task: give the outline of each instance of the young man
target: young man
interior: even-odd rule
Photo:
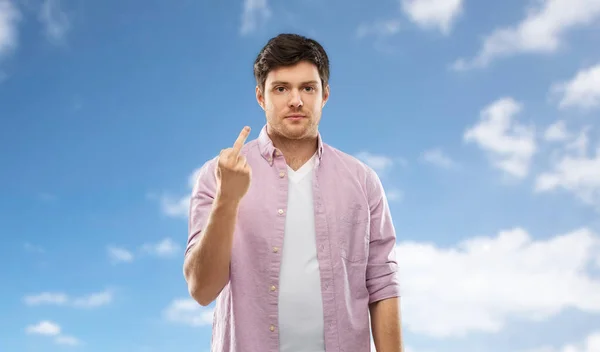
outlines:
[[[251,129],[245,127],[231,148],[226,149],[203,166],[191,195],[188,244],[185,257],[184,272],[190,294],[199,304],[206,306],[216,299],[212,343],[212,352],[366,352],[370,350],[370,326],[378,352],[402,352],[398,278],[395,251],[396,236],[383,187],[374,171],[353,157],[323,143],[317,127],[329,95],[329,60],[322,46],[314,40],[291,34],[281,34],[268,42],[255,60],[254,73],[257,81],[256,98],[266,117],[266,123],[257,139],[244,144]]]

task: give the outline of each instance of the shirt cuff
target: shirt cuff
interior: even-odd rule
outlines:
[[[374,292],[369,295],[369,304],[386,299],[390,298],[401,297],[401,292],[397,277],[395,277],[390,283]],[[398,274],[394,273],[392,275],[396,276]]]

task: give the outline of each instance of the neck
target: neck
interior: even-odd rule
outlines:
[[[289,139],[274,133],[268,135],[271,139],[275,148],[279,149],[283,154],[286,160],[286,163],[294,170],[296,170],[309,160],[315,153],[318,147],[318,140],[317,136],[298,139]]]

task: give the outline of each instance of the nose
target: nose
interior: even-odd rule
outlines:
[[[292,107],[297,108],[302,106],[303,104],[301,97],[300,92],[294,89],[290,94],[289,99],[289,106]]]

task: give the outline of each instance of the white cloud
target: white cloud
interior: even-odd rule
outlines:
[[[49,321],[42,321],[37,324],[26,327],[26,332],[29,334],[35,334],[49,336],[55,336],[59,335],[61,331],[61,327],[57,324],[53,322]]]
[[[522,111],[522,105],[518,102],[511,98],[501,98],[481,110],[479,122],[465,132],[463,138],[465,142],[477,144],[482,149],[487,152],[493,165],[497,168],[517,178],[522,178],[528,175],[531,160],[533,155],[536,151],[535,132],[533,127],[526,126],[517,122],[515,117]]]
[[[189,212],[190,194],[202,168],[197,168],[188,176],[187,185],[190,193],[182,196],[173,196],[168,194],[164,194],[159,196],[155,194],[149,194],[148,197],[155,200],[158,199],[162,212],[166,215],[172,217],[187,218]]]
[[[113,299],[113,293],[110,289],[105,291],[94,293],[80,297],[71,297],[64,293],[54,292],[43,292],[38,294],[25,296],[23,300],[26,305],[31,306],[48,305],[71,306],[78,308],[93,308],[109,304]]]
[[[456,164],[452,159],[445,154],[442,150],[438,148],[434,148],[426,151],[421,154],[421,158],[424,162],[432,164],[439,167],[446,168],[453,168]]]
[[[401,190],[393,188],[388,191],[386,191],[386,198],[391,202],[398,202],[402,200],[404,196],[404,194]]]
[[[193,170],[193,172],[188,176],[188,180],[187,184],[189,189],[192,190],[195,185],[198,178],[199,177],[202,170],[202,167],[200,167]]]
[[[355,155],[356,159],[357,158],[366,164],[379,174],[383,174],[388,170],[394,165],[394,160],[390,157],[382,155],[377,155],[369,152],[363,151]]]
[[[91,294],[83,297],[77,298],[73,300],[73,306],[81,308],[93,308],[106,305],[112,302],[113,298],[113,292],[109,290],[105,291]]]
[[[600,331],[589,334],[582,343],[574,343],[568,344],[560,348],[556,348],[549,346],[539,348],[531,350],[525,352],[595,352],[600,351]]]
[[[0,0],[0,59],[11,52],[16,48],[18,36],[17,25],[21,18],[21,14],[20,13],[10,0]]]
[[[160,197],[160,203],[163,213],[169,216],[174,217],[183,217],[187,218],[189,209],[190,196],[188,195],[183,196],[179,197],[175,197],[168,195],[164,195]]]
[[[123,248],[115,247],[110,245],[107,249],[109,257],[114,264],[121,262],[132,262],[134,258],[133,254],[129,251]]]
[[[179,253],[182,249],[177,243],[170,238],[166,238],[156,243],[144,243],[139,248],[140,254],[147,254],[159,257],[169,257]],[[132,262],[136,256],[132,252],[126,249],[117,247],[108,247],[108,252],[112,262],[115,264],[121,262]],[[183,216],[183,214],[187,214],[187,209],[178,213],[173,213],[165,212],[171,216]],[[165,211],[164,206],[162,211]]]
[[[182,324],[194,327],[201,326],[210,326],[213,321],[213,309],[200,306],[197,302],[190,298],[174,299],[163,312],[165,319],[170,322],[175,323]]]
[[[58,336],[54,339],[56,343],[61,345],[76,346],[81,344],[80,340],[72,336]]]
[[[53,322],[49,321],[42,321],[37,324],[28,326],[25,329],[27,334],[33,334],[46,336],[53,337],[56,344],[74,346],[81,344],[80,340],[72,336],[67,335],[63,335],[61,327],[57,324]]]
[[[591,313],[600,313],[600,278],[587,274],[586,269],[600,254],[600,236],[585,228],[536,241],[523,228],[514,228],[499,232],[495,237],[483,236],[468,239],[453,246],[441,248],[428,243],[402,242],[397,247],[400,280],[403,291],[403,315],[406,328],[412,332],[440,338],[454,336],[463,336],[470,333],[495,333],[503,329],[509,320],[538,321],[553,317],[566,309],[575,309]]]
[[[57,293],[45,292],[35,295],[30,295],[25,297],[24,301],[26,305],[33,306],[45,304],[64,305],[68,302],[69,298],[66,294],[62,293]]]
[[[170,238],[166,238],[161,241],[157,243],[148,243],[143,245],[142,248],[143,251],[152,255],[163,257],[168,257],[179,254],[182,249],[179,245]]]
[[[588,134],[589,134],[591,128],[589,126],[585,126],[580,130],[579,134],[566,141],[565,146],[565,152],[570,152],[576,155],[581,156],[585,156],[588,151],[589,143],[589,138]]]
[[[568,81],[555,84],[552,88],[553,91],[562,95],[559,103],[559,107],[564,109],[565,108],[576,107],[585,110],[589,110],[600,107],[600,63],[593,66],[585,68],[576,73],[575,77]]]
[[[244,0],[243,6],[242,21],[240,31],[242,35],[248,34],[258,29],[261,24],[269,20],[272,15],[271,11],[268,5],[267,0]]]
[[[566,140],[572,137],[567,129],[565,121],[559,120],[547,128],[544,133],[544,139],[549,142],[561,142]]]
[[[364,23],[358,26],[356,34],[358,38],[363,38],[367,36],[384,37],[391,36],[399,33],[401,27],[400,25],[400,21],[396,19],[392,19],[388,20],[378,20],[372,23]]]
[[[600,211],[600,144],[599,142],[594,153],[590,153],[588,148],[589,142],[588,136],[589,128],[586,127],[574,138],[566,140],[563,153],[559,158],[552,166],[550,170],[537,176],[534,190],[539,193],[553,191],[558,189],[562,189],[572,193],[585,203],[597,207]]]
[[[523,53],[553,53],[559,49],[566,32],[579,27],[591,24],[600,17],[600,1],[596,0],[538,0],[530,2],[531,4],[524,19],[516,25],[497,29],[484,38],[482,47],[477,55],[472,60],[460,59],[454,63],[453,68],[460,70],[485,67],[496,59]]]
[[[401,0],[402,9],[410,19],[420,27],[428,29],[436,29],[446,35],[450,33],[455,22],[463,10],[463,0]]]
[[[61,7],[60,0],[44,0],[40,9],[38,17],[44,28],[44,33],[49,40],[58,43],[62,42],[66,34],[70,27],[69,19],[65,11]]]

